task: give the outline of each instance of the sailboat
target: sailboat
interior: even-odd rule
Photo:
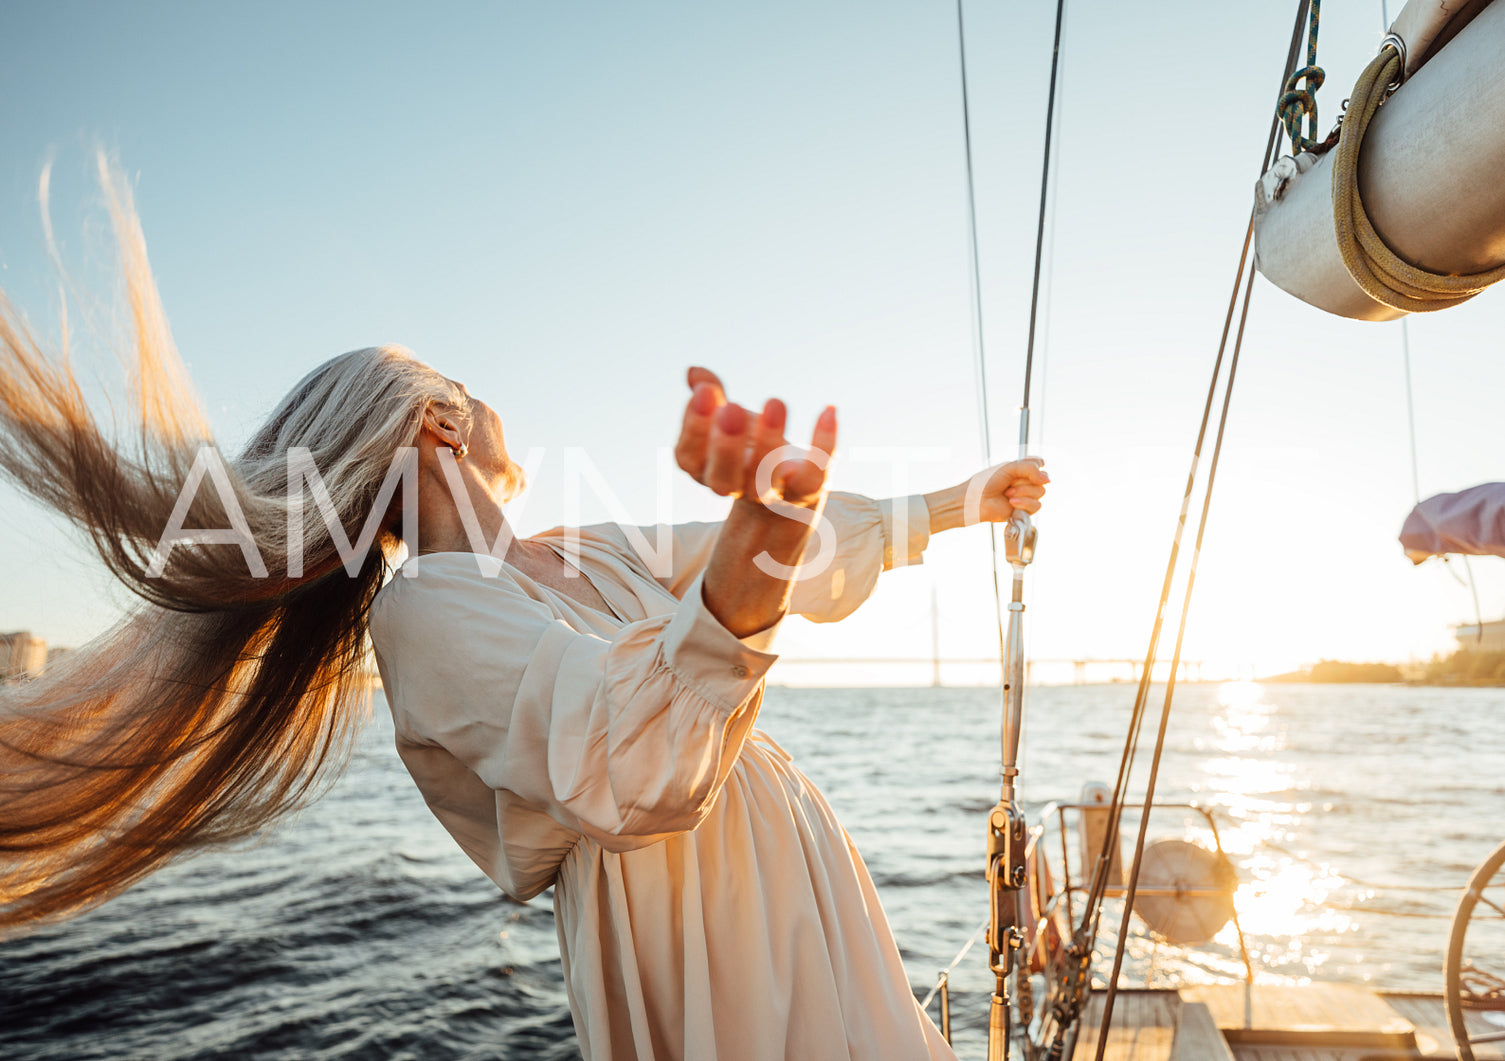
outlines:
[[[1154,800],[1186,622],[1256,270],[1288,294],[1332,314],[1371,322],[1444,309],[1468,300],[1505,276],[1505,6],[1488,0],[1410,0],[1394,20],[1328,136],[1316,129],[1315,93],[1325,75],[1315,64],[1320,0],[1298,3],[1280,94],[1194,452],[1156,617],[1115,784],[1088,784],[1077,798],[1049,805],[1032,821],[1023,812],[1018,762],[1023,702],[1023,580],[1037,543],[1029,518],[1017,515],[1004,532],[1003,554],[1013,574],[1003,646],[1002,792],[985,826],[990,905],[982,937],[995,987],[989,1002],[988,1058],[1203,1061],[1281,1058],[1327,1061],[1505,1057],[1505,980],[1480,947],[1482,917],[1505,919],[1505,844],[1479,867],[1460,904],[1449,947],[1446,991],[1431,995],[1382,993],[1348,983],[1259,984],[1232,898],[1238,878],[1207,808]],[[1229,983],[1133,989],[1123,984],[1124,958],[1135,939],[1186,946],[1208,941],[1231,926],[1243,974]],[[1148,711],[1148,697],[1185,529],[1200,482],[1201,513],[1185,576],[1185,594],[1143,797],[1132,801],[1129,784]],[[1062,7],[1058,5],[1036,255],[1035,302],[1038,296]],[[1028,376],[1036,326],[1033,302],[1020,437],[1021,456],[1029,440]],[[1175,816],[1196,823],[1195,838],[1149,836]],[[931,993],[949,1038],[949,969]],[[1215,421],[1210,461],[1201,480],[1203,449]],[[1291,153],[1277,157],[1282,125],[1291,142]],[[1428,555],[1459,542],[1417,544]],[[962,30],[963,110],[966,114],[965,34]],[[1482,551],[1476,534],[1464,551]]]

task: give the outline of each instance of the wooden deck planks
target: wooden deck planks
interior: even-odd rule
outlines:
[[[1408,1050],[1416,1046],[1415,1026],[1372,991],[1352,985],[1315,983],[1298,986],[1263,986],[1222,985],[1187,987],[1180,991],[1183,999],[1207,1003],[1217,1024],[1230,1044],[1252,1043],[1321,1046],[1386,1047]]]
[[[1308,1046],[1273,1044],[1239,1044],[1233,1048],[1236,1061],[1418,1061],[1419,1056],[1413,1052],[1370,1047]]]
[[[1386,1002],[1416,1027],[1418,1050],[1423,1058],[1452,1060],[1456,1057],[1443,999],[1439,994],[1385,994]],[[1475,1061],[1505,1061],[1505,1043],[1499,1044],[1481,1044],[1474,1047]],[[1466,1019],[1471,1031],[1478,1034],[1505,1029],[1490,1023],[1481,1013],[1469,1013]]]
[[[1245,1027],[1245,991],[1240,985],[1183,988],[1179,996],[1173,991],[1121,991],[1118,996],[1105,1056],[1112,1061],[1392,1061],[1451,1061],[1455,1058],[1441,995],[1412,993],[1378,995],[1353,985],[1314,984],[1287,988],[1259,987],[1248,994],[1249,1027]],[[1094,1055],[1104,996],[1090,997],[1074,1057],[1090,1059]],[[1505,1061],[1505,1044],[1477,1046],[1476,1061]],[[1497,1028],[1482,1015],[1470,1015],[1471,1025],[1483,1032]],[[1230,1034],[1228,1043],[1218,1025],[1221,1020]]]
[[[1234,1055],[1218,1027],[1206,1003],[1183,1001],[1179,1013],[1179,1021],[1174,1038],[1170,1061],[1235,1061]]]
[[[1113,1019],[1104,1056],[1106,1061],[1172,1061],[1171,1053],[1181,1002],[1174,991],[1120,991],[1115,1000]],[[1095,994],[1089,998],[1083,1018],[1074,1057],[1091,1059],[1095,1056],[1105,995]]]

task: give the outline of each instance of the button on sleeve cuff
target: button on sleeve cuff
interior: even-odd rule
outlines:
[[[778,624],[741,640],[731,633],[710,613],[703,601],[701,577],[689,588],[663,635],[664,658],[669,669],[678,679],[705,699],[731,712],[745,702],[758,686],[777,655],[765,650],[772,645]]]

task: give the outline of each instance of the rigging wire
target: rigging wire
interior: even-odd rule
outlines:
[[[1416,426],[1409,337],[1409,316],[1403,316],[1400,321],[1401,329],[1403,364],[1406,391],[1408,427],[1413,491],[1415,504],[1420,505],[1422,499],[1419,484],[1419,465],[1416,435]],[[1470,590],[1476,616],[1476,643],[1482,644],[1484,632],[1482,609],[1476,583],[1467,555],[1462,556],[1467,576],[1467,586]],[[1390,23],[1387,0],[1381,0],[1382,16],[1385,32],[1389,31]],[[1465,581],[1454,576],[1461,585]],[[1448,556],[1442,559],[1447,562]]]
[[[1055,283],[1056,219],[1059,200],[1059,180],[1061,147],[1064,137],[1064,101],[1052,95],[1056,126],[1048,142],[1050,154],[1049,163],[1055,170],[1055,184],[1051,189],[1043,271],[1046,281],[1044,285],[1044,309],[1040,316],[1040,352],[1038,408],[1032,413],[1030,427],[1034,434],[1036,453],[1044,452],[1047,403],[1047,389],[1053,301]],[[1063,24],[1056,48],[1056,61],[1064,67],[1067,55],[1065,34],[1070,26]],[[1029,697],[1025,694],[1020,700],[1020,728],[1022,733],[1029,733]],[[1033,657],[1033,623],[1026,630],[1026,659]],[[1022,774],[1028,764],[1029,744],[1022,744],[1018,764]],[[1037,573],[1034,586],[1036,594],[1040,593],[1040,581]],[[1027,670],[1025,684],[1026,693],[1030,684]],[[1061,83],[1064,88],[1064,68],[1061,73]]]
[[[1198,528],[1189,566],[1176,639],[1154,746],[1134,854],[1130,869],[1112,972],[1109,979],[1097,1059],[1102,1061],[1119,980],[1147,837],[1148,828],[1168,727],[1176,681],[1203,542],[1221,453],[1247,318],[1255,271],[1251,267],[1245,287],[1237,337],[1233,348],[1220,416]]]
[[[1009,891],[1017,905],[1025,868],[1014,845],[1023,843],[1023,818],[1014,796],[1024,697],[1024,671],[1021,620],[1024,568],[1033,552],[1034,532],[1029,520],[1016,514],[1007,527],[1018,539],[1008,557],[1012,570],[1012,592],[1007,630],[1003,618],[1005,603],[1000,582],[996,523],[989,522],[992,576],[999,643],[1000,691],[1003,697],[1002,726],[1002,796],[990,817],[988,878],[990,887],[989,967],[998,979],[991,1003],[989,1027],[989,1058],[1007,1058],[1012,1037],[1009,981],[1020,971],[1014,970],[1014,951],[1018,945],[1018,913],[1006,916],[1002,911]],[[1054,114],[1065,0],[1057,0],[1045,127],[1040,197],[1022,400],[1019,413],[1019,458],[1028,454],[1031,383],[1039,313],[1039,298],[1048,202]],[[966,161],[975,352],[978,360],[979,400],[987,464],[993,465],[987,385],[974,169],[973,165],[963,0],[957,0],[957,27]]]
[[[1406,395],[1413,492],[1416,504],[1420,504],[1421,498],[1419,483],[1419,467],[1417,446],[1408,323],[1408,317],[1401,317],[1401,329],[1403,361]]]
[[[1205,404],[1160,598],[1108,817],[1108,831],[1094,871],[1081,929],[1072,946],[1090,955],[1100,926],[1103,899],[1110,865],[1109,853],[1115,850],[1133,761],[1136,756],[1153,669],[1158,657],[1158,643],[1174,577],[1178,568],[1181,542],[1194,491],[1200,458],[1221,376],[1227,342],[1241,287],[1245,293],[1214,450],[1198,530],[1162,714],[1130,880],[1130,894],[1124,905],[1124,921],[1115,950],[1114,973],[1109,981],[1098,1040],[1097,1061],[1103,1061],[1127,936],[1126,930],[1143,850],[1144,831],[1153,803],[1153,793],[1167,725],[1196,568],[1211,501],[1231,397],[1231,389],[1242,342],[1253,280],[1252,267],[1246,284],[1243,277],[1253,236],[1253,216],[1251,211]],[[1298,59],[1302,25],[1307,19],[1309,0],[1299,0],[1281,85],[1282,91]],[[1267,170],[1278,146],[1281,124],[1278,113],[1272,122],[1260,172]],[[1057,1034],[1058,1044],[1066,1032],[1064,1027]]]
[[[1050,77],[1048,89],[1038,218],[1023,389],[1023,399],[1020,415],[1019,458],[1027,456],[1029,433],[1030,401],[1047,213],[1057,85],[1065,4],[1065,0],[1058,0],[1055,25]]]
[[[1113,849],[1134,760],[1154,664],[1158,661],[1158,644],[1175,574],[1178,568],[1181,539],[1194,491],[1198,469],[1219,381],[1224,357],[1253,234],[1252,215],[1243,244],[1194,448],[1183,498],[1143,667],[1108,814],[1108,832],[1103,851],[1099,856],[1084,912],[1084,922],[1100,905],[1109,867],[1107,852]],[[1302,2],[1293,31],[1286,70],[1293,66],[1298,54],[1301,24],[1305,17],[1305,6]],[[1274,124],[1266,151],[1267,159],[1275,144],[1280,126]]]
[[[1042,315],[1040,345],[1042,352],[1040,371],[1039,415],[1035,417],[1033,425],[1038,445],[1043,447],[1045,442],[1045,428],[1047,405],[1050,334],[1055,286],[1056,222],[1059,193],[1059,188],[1050,198],[1050,205],[1044,271],[1048,281],[1045,287],[1044,310]],[[1061,145],[1064,138],[1064,101],[1056,104],[1056,123],[1054,155],[1054,164],[1059,184]]]
[[[1468,555],[1462,554],[1465,569],[1468,575],[1468,582],[1476,613],[1476,644],[1482,644],[1484,639],[1484,624],[1478,592]]]
[[[925,1012],[940,990],[942,982],[960,963],[989,928],[989,922],[985,919],[979,927],[958,952],[949,965],[944,968],[938,975],[937,982],[920,1002],[918,1007]]]
[[[967,70],[963,0],[957,0],[957,25],[965,157],[970,250],[970,282],[974,352],[978,378],[979,412],[985,463],[990,466],[993,462],[988,391],[977,218]],[[998,547],[995,524],[989,523],[992,584],[995,602],[1000,679],[1006,671],[1006,637],[1003,614],[1003,598],[999,577]]]

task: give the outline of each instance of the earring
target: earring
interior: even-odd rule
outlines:
[[[457,447],[452,448],[452,451],[456,459],[462,459],[468,454],[468,443],[463,442]]]

